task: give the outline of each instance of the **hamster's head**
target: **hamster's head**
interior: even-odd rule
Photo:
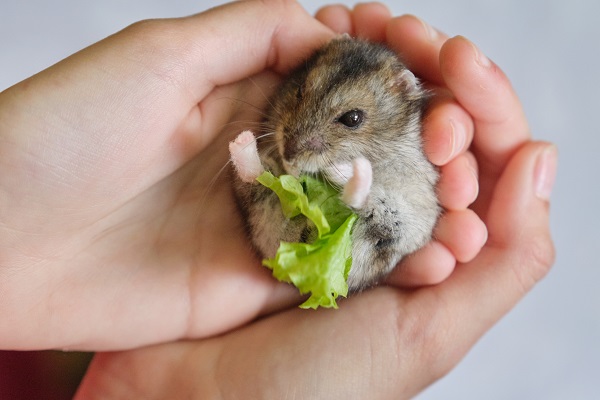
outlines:
[[[277,148],[286,172],[296,176],[303,173],[325,173],[335,183],[344,183],[348,178],[346,172],[354,159],[361,157],[367,158],[372,164],[392,158],[397,159],[404,146],[420,146],[420,122],[427,95],[413,74],[404,66],[393,52],[383,46],[349,38],[335,39],[313,55],[282,84],[272,101],[272,107],[267,124],[275,133]]]

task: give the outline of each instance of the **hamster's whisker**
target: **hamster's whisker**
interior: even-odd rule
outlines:
[[[265,133],[255,137],[256,142],[257,141],[263,138],[273,136],[275,135],[275,132],[268,132],[266,133]]]
[[[275,142],[273,142],[273,144],[265,149],[265,155],[270,156],[275,152],[277,151],[277,143]]]
[[[265,118],[269,117],[268,116],[268,113],[267,113],[261,108],[245,100],[225,96],[223,97],[218,98],[218,100],[229,100],[241,103],[251,108],[260,115]]]
[[[273,150],[273,149],[277,147],[277,142],[275,139],[275,132],[270,132],[258,136],[256,139],[257,143],[260,138],[262,144],[270,145],[266,150],[266,154],[271,154]]]
[[[282,116],[275,106],[271,100],[270,96],[266,95],[263,90],[252,78],[248,78],[249,82],[251,82],[258,90],[262,96],[263,98],[267,103],[272,111],[281,119]],[[264,117],[268,117],[268,113],[264,113],[263,115]]]
[[[241,130],[246,130],[249,128],[254,128],[258,130],[258,129],[263,128],[262,122],[249,120],[234,120],[236,121],[231,121],[223,124],[221,128],[221,129],[233,126],[238,125],[238,124],[242,126]]]
[[[325,164],[327,165],[337,172],[339,175],[343,176],[343,175],[339,169],[333,161],[328,157],[325,155],[321,156]],[[324,178],[328,184],[335,188],[339,190],[343,190],[343,186],[341,184],[334,182],[325,175]]]
[[[232,162],[231,157],[216,173],[213,177],[208,183],[204,189],[203,193],[198,203],[200,206],[204,205],[208,197],[212,192],[213,187],[215,186],[217,181],[226,169]],[[199,206],[199,210],[203,209]]]

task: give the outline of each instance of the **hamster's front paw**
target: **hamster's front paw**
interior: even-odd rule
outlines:
[[[239,134],[234,141],[229,143],[229,149],[231,158],[239,177],[244,182],[249,183],[253,183],[256,179],[264,170],[258,154],[256,139],[251,131],[247,130]]]
[[[364,158],[358,158],[353,161],[352,168],[352,175],[344,186],[341,198],[344,203],[355,209],[359,209],[364,206],[371,189],[372,181],[372,167],[370,162]]]

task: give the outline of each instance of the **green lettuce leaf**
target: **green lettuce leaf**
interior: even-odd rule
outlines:
[[[299,307],[305,308],[330,307],[337,308],[336,297],[341,296],[346,297],[348,292],[347,278],[351,267],[351,232],[357,217],[340,199],[337,190],[324,182],[308,176],[295,177],[288,175],[276,177],[267,171],[256,179],[262,184],[275,192],[279,198],[284,215],[289,219],[303,215],[317,227],[318,237],[313,243],[290,243],[282,241],[274,258],[262,260],[264,265],[273,270],[273,276],[278,280],[294,284],[302,294],[310,293],[310,298]]]

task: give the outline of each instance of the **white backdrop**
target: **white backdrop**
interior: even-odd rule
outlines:
[[[600,168],[600,135],[592,118],[598,115],[600,84],[600,22],[600,2],[588,0],[479,0],[405,0],[400,4],[387,2],[395,14],[414,13],[451,35],[461,34],[470,38],[507,73],[521,97],[536,138],[550,140],[559,145],[559,171],[552,204],[552,228],[557,247],[557,263],[548,277],[511,313],[486,335],[453,372],[419,396],[421,400],[450,399],[596,399],[600,392],[600,265],[594,250],[599,248]],[[202,0],[107,0],[101,1],[79,0],[0,0],[0,91],[80,49],[140,19],[179,16],[198,12],[222,2]],[[305,0],[300,3],[313,13],[321,3]]]

